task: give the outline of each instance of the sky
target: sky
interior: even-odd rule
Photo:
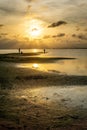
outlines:
[[[23,48],[87,48],[87,0],[0,0],[0,49],[4,49]]]

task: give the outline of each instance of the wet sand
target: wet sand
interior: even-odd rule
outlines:
[[[74,59],[73,60],[77,58],[75,58],[71,57],[73,58],[64,57],[40,57],[40,54],[43,54],[43,52],[37,52],[35,53],[28,53],[20,54],[16,53],[6,54],[0,54],[0,61],[10,62],[19,63],[36,63],[34,62],[41,63],[49,63],[56,62],[58,60],[67,60],[65,59],[70,60]]]
[[[17,68],[13,63],[9,62],[0,62],[0,129],[3,130],[13,129],[18,130],[70,130],[78,130],[76,129],[82,130],[87,129],[87,76],[65,75],[67,74],[57,73],[51,73],[37,70],[29,68],[24,69],[22,68]]]

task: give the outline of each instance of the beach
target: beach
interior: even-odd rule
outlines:
[[[13,129],[16,130],[49,130],[86,130],[87,128],[87,75],[82,74],[76,75],[70,75],[66,73],[61,73],[60,71],[56,71],[52,69],[51,71],[47,70],[46,71],[38,69],[38,66],[30,67],[20,67],[21,62],[22,63],[54,63],[57,61],[72,60],[76,60],[76,57],[57,56],[55,57],[39,57],[39,55],[43,52],[38,52],[40,53],[25,53],[21,55],[16,53],[6,54],[0,54],[0,129],[3,130]]]
[[[0,130],[87,130],[87,0],[24,0],[0,0]]]

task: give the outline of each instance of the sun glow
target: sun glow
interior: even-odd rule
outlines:
[[[35,63],[35,65],[34,63],[32,67],[36,69],[40,66],[39,65]]]
[[[36,53],[38,52],[37,49],[33,49],[33,52]]]
[[[27,24],[26,34],[31,38],[40,38],[42,34],[43,30],[43,28],[41,24],[42,24],[41,21],[37,20],[30,20]]]

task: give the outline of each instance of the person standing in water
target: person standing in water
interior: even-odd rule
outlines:
[[[46,52],[45,48],[44,50],[44,54]]]
[[[20,55],[21,50],[20,47],[18,50],[18,51]]]

